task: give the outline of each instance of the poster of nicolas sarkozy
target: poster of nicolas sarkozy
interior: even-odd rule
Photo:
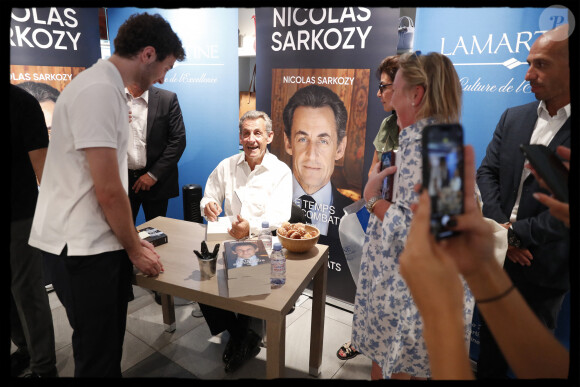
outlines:
[[[272,97],[271,116],[275,133],[270,150],[291,167],[293,174],[293,202],[303,210],[305,221],[317,227],[322,234],[318,242],[329,246],[329,258],[328,295],[349,302],[353,303],[356,287],[346,261],[340,242],[338,228],[346,206],[360,199],[362,192],[366,121],[370,69],[272,69]]]

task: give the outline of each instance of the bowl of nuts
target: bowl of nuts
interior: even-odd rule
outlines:
[[[277,236],[283,247],[292,252],[299,253],[305,252],[311,249],[319,240],[320,232],[317,228],[309,224],[299,223],[292,224],[285,221],[277,230]]]

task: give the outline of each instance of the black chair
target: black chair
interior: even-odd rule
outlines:
[[[203,219],[201,213],[200,206],[200,202],[203,196],[202,193],[202,186],[195,184],[187,184],[182,187],[183,201],[184,220],[194,222],[203,223]]]

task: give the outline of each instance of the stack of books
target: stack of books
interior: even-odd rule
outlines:
[[[271,271],[270,259],[262,241],[258,239],[248,239],[250,240],[232,241],[224,241],[224,265],[226,269],[226,276],[227,280],[229,297],[239,297],[253,295],[269,294],[271,291],[270,279]]]

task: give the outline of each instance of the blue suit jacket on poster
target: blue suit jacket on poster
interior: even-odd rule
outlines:
[[[477,174],[477,183],[482,195],[484,216],[501,223],[507,223],[516,200],[525,158],[520,149],[520,144],[529,144],[537,117],[537,109],[539,101],[507,109],[501,117]],[[524,182],[516,221],[512,226],[516,234],[521,240],[523,248],[527,248],[533,256],[532,266],[521,266],[506,259],[504,266],[507,271],[522,271],[527,281],[533,284],[554,289],[569,289],[569,229],[560,221],[550,215],[549,210],[532,196],[537,191],[547,192],[539,186],[534,176],[530,175]],[[570,147],[571,125],[569,117],[550,143],[549,148],[554,151],[560,145]]]
[[[333,275],[329,275],[327,281],[327,294],[332,297],[342,300],[349,303],[354,303],[356,291],[356,285],[350,272],[339,237],[339,223],[334,224],[329,224],[327,235],[321,235],[318,243],[329,246],[329,261],[332,261],[339,265],[340,271],[334,271]],[[343,208],[353,203],[353,200],[348,197],[341,194],[332,183],[333,205],[335,212],[333,216],[341,219],[344,214]]]
[[[348,197],[341,194],[332,183],[333,206],[335,211],[334,216],[341,220],[344,215],[344,207],[345,207],[353,203],[353,200]],[[333,238],[339,239],[339,224],[334,224],[329,224],[327,235]]]

